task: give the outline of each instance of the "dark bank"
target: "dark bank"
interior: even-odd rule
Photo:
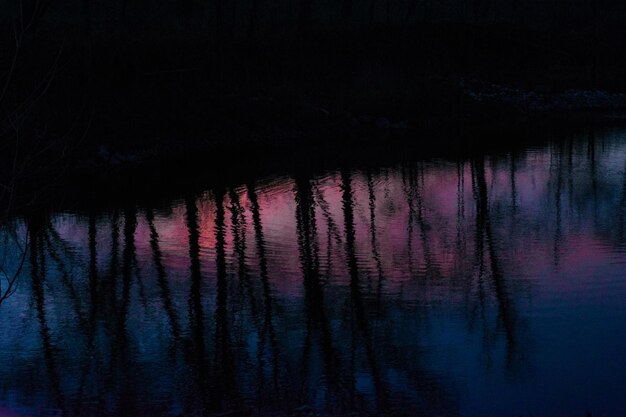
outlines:
[[[626,66],[623,50],[625,8],[621,3],[605,0],[536,2],[529,0],[504,1],[350,0],[331,2],[318,0],[142,1],[93,4],[87,1],[11,0],[0,10],[1,33],[2,189],[18,193],[18,182],[44,183],[97,170],[106,173],[109,168],[176,154],[226,147],[238,150],[253,145],[290,146],[389,132],[397,136],[423,129],[482,124],[497,125],[574,113],[592,112],[620,117],[625,104],[623,73]]]

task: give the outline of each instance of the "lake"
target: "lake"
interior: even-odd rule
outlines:
[[[488,152],[464,157],[412,158],[362,168],[348,165],[314,171],[268,174],[245,183],[225,182],[154,206],[133,202],[115,207],[27,214],[2,229],[0,329],[0,416],[374,416],[603,416],[626,415],[626,130],[617,128],[582,132],[513,151]]]

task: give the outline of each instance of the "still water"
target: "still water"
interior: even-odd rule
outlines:
[[[249,183],[213,188],[155,207],[131,205],[103,211],[54,213],[21,218],[2,232],[2,294],[7,294],[0,306],[0,416],[241,416],[245,415],[332,416],[363,415],[486,416],[626,416],[626,131],[615,130],[584,135],[514,152],[455,159],[417,160],[368,169],[341,168],[305,175],[268,176]],[[20,269],[13,285],[6,279]]]

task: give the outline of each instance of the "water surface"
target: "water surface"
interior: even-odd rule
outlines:
[[[516,152],[457,159],[418,160],[361,169],[343,167],[316,173],[263,177],[251,183],[217,186],[156,207],[132,204],[114,209],[25,216],[2,231],[3,300],[0,306],[0,416],[404,415],[447,416],[569,416],[626,415],[626,229],[626,131],[614,130],[601,133],[592,132]],[[5,280],[22,267],[15,282]]]

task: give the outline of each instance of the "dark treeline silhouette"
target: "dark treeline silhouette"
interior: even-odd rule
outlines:
[[[268,88],[288,79],[290,72],[306,70],[304,66],[324,57],[328,62],[319,62],[304,75],[315,77],[329,76],[330,69],[340,77],[355,71],[385,71],[384,65],[399,66],[403,62],[415,69],[436,65],[439,74],[458,68],[477,68],[475,64],[500,66],[517,55],[521,55],[512,65],[550,64],[556,62],[573,66],[584,64],[590,81],[598,81],[602,69],[612,71],[606,64],[617,64],[624,34],[623,21],[626,16],[626,6],[614,0],[541,1],[533,0],[447,0],[443,1],[415,0],[280,0],[271,2],[260,0],[183,0],[151,2],[118,2],[103,4],[33,0],[11,0],[0,12],[5,43],[1,43],[10,79],[26,71],[21,60],[37,57],[43,67],[47,56],[55,58],[55,47],[62,45],[76,53],[66,65],[78,64],[85,70],[78,83],[85,85],[130,77],[127,81],[135,83],[147,76],[156,87],[166,74],[187,78],[198,72],[212,72],[222,82],[234,75],[222,70],[235,71],[240,90],[250,87],[246,83],[266,81]],[[45,38],[45,50],[30,51],[25,47],[38,39]],[[5,99],[10,97],[9,82],[2,91]],[[224,88],[229,89],[237,86],[228,83]],[[18,57],[14,68],[11,60]]]
[[[531,0],[506,1],[502,0],[445,0],[437,2],[425,0],[345,0],[334,2],[323,0],[278,0],[270,3],[262,0],[242,0],[235,2],[220,0],[182,0],[153,2],[148,9],[143,2],[90,5],[86,2],[71,2],[62,4],[43,0],[12,0],[3,8],[1,18],[14,22],[19,33],[52,21],[63,24],[66,33],[80,34],[80,42],[89,45],[107,40],[111,42],[130,39],[140,42],[151,39],[171,40],[183,36],[189,39],[206,39],[210,36],[221,38],[258,37],[274,32],[276,24],[282,24],[283,30],[299,26],[300,32],[323,25],[387,25],[403,27],[413,23],[443,22],[484,26],[491,24],[505,24],[528,29],[561,32],[568,32],[574,29],[592,37],[591,42],[614,31],[619,31],[626,11],[622,4],[613,0],[580,0],[569,2],[558,0],[541,1]]]
[[[0,199],[10,201],[17,190],[14,182],[38,174],[52,179],[64,173],[69,155],[79,154],[85,160],[82,167],[134,160],[139,149],[182,149],[214,143],[228,143],[254,135],[278,141],[284,135],[295,135],[293,127],[313,131],[321,126],[350,125],[351,121],[375,120],[379,117],[423,123],[471,115],[469,101],[457,84],[458,78],[519,85],[541,92],[561,91],[570,88],[624,89],[623,76],[626,5],[614,0],[514,0],[339,0],[236,0],[117,1],[99,5],[86,1],[8,0],[0,12],[0,153]],[[490,108],[490,115],[502,110]]]

